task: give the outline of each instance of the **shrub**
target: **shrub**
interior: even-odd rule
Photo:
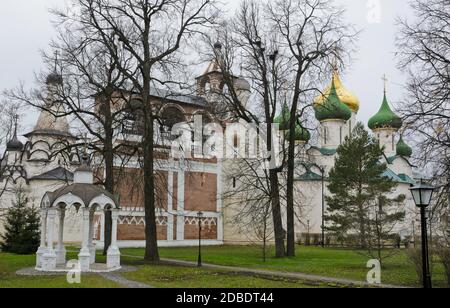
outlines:
[[[37,209],[28,206],[28,199],[22,189],[18,189],[16,193],[16,200],[11,208],[8,209],[5,216],[5,233],[0,236],[1,240],[0,246],[3,252],[7,252],[21,254],[32,254],[36,252],[40,243],[40,231],[39,233],[40,219]]]
[[[444,267],[447,278],[447,282],[450,287],[450,248],[448,247],[440,247],[438,248],[437,249],[437,253],[439,256]]]
[[[423,279],[422,260],[422,249],[412,248],[407,250],[407,254],[410,261],[414,267],[417,275],[418,277],[418,282],[422,284]]]

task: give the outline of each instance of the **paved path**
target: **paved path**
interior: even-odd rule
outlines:
[[[129,288],[140,289],[144,289],[153,288],[153,287],[146,284],[126,279],[118,273],[116,272],[112,272],[110,273],[103,273],[99,274],[101,277],[119,284],[124,287]]]
[[[142,283],[126,279],[120,274],[127,272],[132,272],[137,270],[137,268],[130,266],[123,266],[119,271],[102,273],[87,273],[90,275],[98,275],[106,279],[114,282],[125,288],[140,288],[138,289],[147,288],[153,288],[152,286]],[[64,276],[68,274],[65,272],[44,272],[38,271],[34,268],[26,268],[17,271],[16,274],[22,276]]]
[[[360,281],[345,279],[334,278],[298,273],[263,270],[230,266],[225,266],[203,263],[203,267],[212,269],[223,270],[238,272],[247,274],[251,274],[258,277],[278,277],[305,281],[315,283],[333,284],[341,286],[367,288],[406,288],[399,286],[384,284],[375,285]],[[197,266],[196,262],[167,259],[162,259],[161,261],[169,264],[185,266]]]

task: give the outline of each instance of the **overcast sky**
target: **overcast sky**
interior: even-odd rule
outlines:
[[[359,119],[365,122],[378,110],[381,104],[383,84],[382,75],[387,74],[389,81],[388,91],[391,104],[395,106],[395,102],[401,100],[403,93],[404,76],[396,68],[396,62],[394,58],[395,48],[394,44],[396,31],[395,17],[411,13],[406,0],[337,0],[347,8],[348,20],[359,28],[363,30],[358,43],[359,51],[354,56],[356,62],[342,75],[345,86],[357,95],[361,102],[361,109],[359,113]],[[61,4],[63,0],[2,0],[2,7],[0,14],[0,42],[2,42],[0,50],[0,90],[16,86],[22,80],[30,87],[34,80],[34,74],[43,68],[39,50],[45,49],[54,34],[54,30],[50,21],[51,17],[48,11],[50,7]],[[24,131],[30,130],[33,126],[36,119],[36,112],[27,116]],[[239,0],[228,0],[230,10],[239,3]],[[381,14],[377,15],[378,7]]]

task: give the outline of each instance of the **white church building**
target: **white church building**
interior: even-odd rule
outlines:
[[[71,132],[67,118],[53,116],[61,112],[55,102],[55,93],[63,78],[55,73],[47,77],[47,99],[49,111],[41,111],[34,130],[25,135],[27,142],[23,143],[19,140],[16,132],[1,157],[0,188],[0,211],[12,205],[15,197],[13,188],[21,187],[27,192],[32,205],[39,207],[45,193],[73,184],[74,172],[81,164],[80,149],[66,150],[78,140]],[[183,169],[180,163],[169,159],[160,171],[167,181],[167,190],[161,198],[163,204],[157,216],[159,241],[162,245],[175,246],[196,245],[198,233],[197,211],[204,211],[203,229],[206,244],[215,245],[240,242],[245,243],[245,237],[229,223],[231,212],[225,209],[228,200],[222,200],[222,188],[231,186],[223,175],[226,164],[220,159],[193,162],[191,169]],[[302,214],[302,220],[297,222],[296,233],[299,238],[306,233],[318,235],[322,232],[322,217],[327,208],[322,199],[327,193],[327,176],[334,164],[337,148],[350,133],[357,122],[357,116],[360,106],[359,100],[343,86],[336,69],[333,74],[332,83],[314,102],[317,120],[320,122],[318,144],[310,145],[311,134],[300,126],[297,130],[296,137],[299,151],[305,155],[297,161],[296,186],[303,196],[296,196],[307,202],[309,210]],[[405,225],[398,231],[404,236],[411,235],[411,222],[415,217],[415,206],[408,189],[415,182],[414,167],[410,162],[412,151],[398,133],[403,123],[390,107],[385,93],[380,110],[369,122],[369,127],[385,149],[384,155],[388,168],[385,174],[398,184],[395,194],[403,194],[407,197],[405,207],[407,214]],[[172,103],[161,112],[167,112],[167,118],[187,121],[200,112],[206,114],[208,97],[205,93],[206,87],[222,91],[220,69],[213,63],[203,75],[197,78],[198,91],[197,96],[180,96],[172,98]],[[119,190],[121,211],[118,220],[118,246],[136,246],[144,245],[143,211],[140,198],[128,198],[126,182]],[[82,231],[81,227],[82,213],[65,214],[74,221],[65,221],[64,238],[66,242],[81,242]],[[97,217],[94,222],[94,238],[101,244],[103,237],[102,217]],[[250,92],[250,85],[240,77],[235,82],[242,94]],[[134,127],[123,132],[124,140],[130,139],[130,134],[138,134],[139,129]],[[0,234],[4,230],[0,222]],[[283,114],[277,120],[281,122]]]

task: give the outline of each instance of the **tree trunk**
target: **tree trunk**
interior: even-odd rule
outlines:
[[[145,261],[150,262],[159,262],[159,256],[157,240],[157,235],[155,205],[155,188],[154,165],[154,127],[153,129],[154,119],[152,113],[151,107],[146,107],[147,110],[144,111],[146,121],[145,122],[145,134],[143,148],[144,154],[144,196],[145,218],[145,236],[146,240]],[[144,104],[149,104],[148,100],[144,100]]]
[[[302,63],[299,66],[299,71],[297,72],[294,95],[291,108],[289,127],[289,138],[287,166],[287,187],[286,185],[287,193],[287,240],[287,256],[291,257],[295,256],[295,228],[294,219],[295,215],[294,210],[294,186],[295,152],[295,133],[297,118],[297,110],[299,98],[300,88],[301,71]]]
[[[105,161],[105,189],[112,194],[115,194],[114,164],[113,141],[113,123],[111,112],[111,94],[109,92],[106,97],[102,102],[102,111],[104,118],[104,123],[105,135],[103,156]],[[111,211],[106,211],[105,214],[104,237],[104,246],[103,255],[107,255],[108,248],[111,244],[112,228],[112,218]]]
[[[115,193],[114,168],[114,158],[112,146],[112,138],[105,140],[105,151],[104,155],[105,163],[105,189],[113,194]],[[111,245],[112,227],[112,220],[111,211],[107,211],[105,212],[104,249],[103,254],[106,255],[109,247]]]
[[[272,213],[274,229],[275,237],[275,247],[276,257],[279,258],[285,257],[284,233],[283,229],[281,211],[279,186],[278,175],[276,170],[270,170],[269,172],[272,197],[271,203],[272,205]]]

